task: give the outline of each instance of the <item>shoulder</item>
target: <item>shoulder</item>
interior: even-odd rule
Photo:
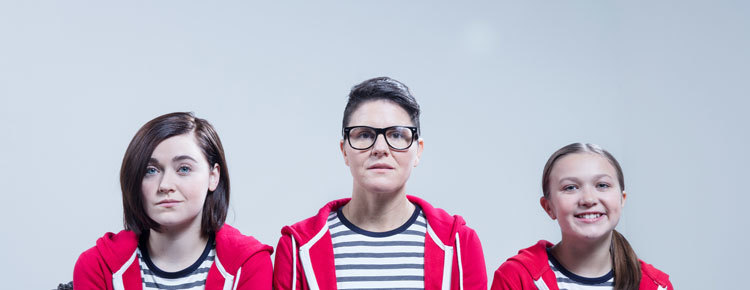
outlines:
[[[504,262],[495,270],[493,280],[493,284],[497,282],[503,282],[503,284],[514,284],[527,279],[533,279],[523,265],[517,260],[508,259]]]
[[[270,254],[274,251],[272,247],[262,243],[253,237],[248,235],[244,235],[240,231],[226,224],[216,233],[216,254],[226,268],[235,270],[241,266],[252,257],[258,254],[270,258]]]
[[[281,231],[282,236],[293,236],[298,243],[303,244],[310,240],[322,230],[327,225],[327,221],[330,213],[335,211],[342,206],[349,202],[352,198],[343,198],[345,199],[340,199],[329,202],[319,209],[318,213],[311,217],[307,218],[292,225],[283,227]]]
[[[509,258],[498,268],[496,272],[508,274],[514,273],[520,275],[529,275],[534,279],[538,278],[549,269],[548,258],[546,250],[554,244],[544,240],[540,240],[535,244],[529,247],[519,250],[518,254]]]
[[[217,252],[222,250],[228,253],[248,252],[253,253],[261,251],[267,251],[272,252],[273,248],[268,245],[262,243],[252,236],[243,234],[235,228],[227,224],[225,224],[216,234],[216,244]]]
[[[669,275],[656,268],[652,265],[645,262],[639,259],[642,277],[641,275],[641,285],[650,281],[658,285],[663,288],[674,289],[669,279]]]
[[[107,277],[111,277],[111,273],[117,270],[128,261],[135,251],[137,244],[137,236],[132,231],[122,231],[117,234],[111,233],[107,233],[96,241],[96,245],[83,252],[78,258],[75,265],[73,275],[74,287],[81,288],[86,288],[93,285],[103,285],[107,282]]]
[[[99,252],[96,246],[94,246],[80,254],[76,262],[74,271],[78,272],[82,270],[93,268],[98,268],[103,262],[103,258]]]

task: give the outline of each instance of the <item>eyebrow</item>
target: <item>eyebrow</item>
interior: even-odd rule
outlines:
[[[172,162],[176,162],[186,160],[190,160],[196,163],[199,163],[193,157],[186,155],[180,155],[173,158],[172,157]],[[152,158],[149,159],[149,164],[155,165],[159,165],[160,163],[158,160],[152,157]]]
[[[173,162],[186,160],[190,160],[196,163],[197,163],[197,159],[196,161],[193,157],[186,155],[178,155],[180,156],[175,156],[172,160]]]
[[[558,180],[558,183],[561,183],[567,180],[578,183],[582,182],[582,180],[576,177],[565,177]],[[604,177],[613,178],[608,174],[598,174],[593,176],[592,180],[596,180],[600,179]]]

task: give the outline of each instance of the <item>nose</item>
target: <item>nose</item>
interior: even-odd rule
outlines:
[[[582,191],[582,195],[579,201],[579,205],[583,207],[591,207],[597,204],[596,192],[589,187],[585,187]]]
[[[158,191],[159,193],[168,194],[175,191],[175,188],[172,174],[167,170],[162,176],[161,180],[160,181]]]
[[[371,154],[377,156],[382,156],[380,155],[386,156],[389,152],[389,147],[385,139],[385,135],[383,134],[378,134],[376,137],[375,143],[373,145]]]

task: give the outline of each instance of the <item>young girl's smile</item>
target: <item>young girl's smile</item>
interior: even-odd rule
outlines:
[[[551,218],[558,220],[563,236],[575,239],[596,239],[607,238],[618,222],[625,202],[626,195],[622,190],[617,179],[617,171],[611,163],[600,155],[588,153],[576,153],[564,156],[557,161],[550,174],[549,184],[550,192],[549,197],[541,199],[542,206]]]

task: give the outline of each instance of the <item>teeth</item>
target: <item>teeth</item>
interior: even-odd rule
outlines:
[[[585,219],[593,219],[597,218],[601,216],[601,214],[586,214],[582,215],[578,215],[581,217]]]

